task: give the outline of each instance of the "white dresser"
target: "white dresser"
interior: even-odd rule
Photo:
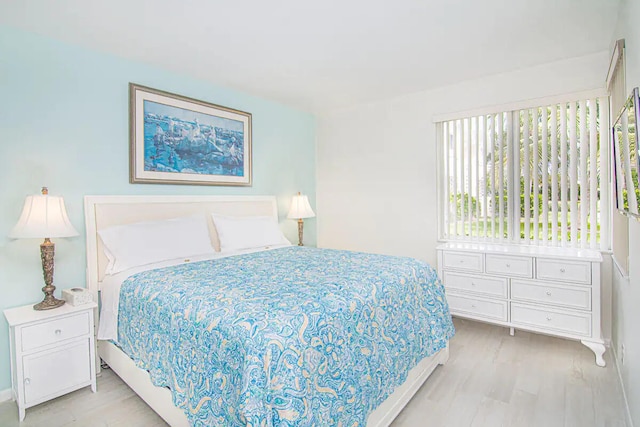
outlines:
[[[515,328],[578,340],[594,352],[597,365],[605,366],[603,356],[606,349],[601,333],[601,302],[600,266],[603,256],[597,251],[592,250],[491,244],[448,243],[437,246],[438,262],[438,272],[445,286],[452,315],[488,322],[510,327],[512,335]]]
[[[11,370],[13,395],[18,405],[20,421],[25,419],[25,409],[83,387],[91,385],[92,391],[96,392],[96,376],[94,330],[94,309],[98,306],[92,302],[77,306],[66,304],[58,308],[42,311],[34,311],[31,305],[8,309],[4,313],[10,328]]]

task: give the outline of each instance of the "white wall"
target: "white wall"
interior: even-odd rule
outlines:
[[[613,294],[613,341],[624,387],[633,422],[636,426],[640,426],[640,270],[640,222],[632,219],[629,224],[629,277],[624,279],[614,267]],[[624,38],[626,43],[626,81],[627,93],[634,87],[640,86],[640,2],[636,0],[624,0],[621,5],[618,25],[616,29],[616,38]],[[624,362],[622,364],[622,345],[625,345]]]
[[[437,229],[436,146],[435,126],[432,122],[432,115],[455,112],[588,90],[603,88],[610,56],[609,51],[487,77],[450,86],[332,112],[318,117],[317,174],[318,246],[415,257],[436,264]],[[611,263],[608,256],[602,270],[602,328],[605,341],[611,338]]]
[[[336,111],[320,116],[318,120],[317,175],[318,242],[320,246],[410,256],[426,260],[435,265],[437,239],[436,162],[435,127],[431,120],[434,114],[447,113],[603,87],[608,65],[609,52],[576,58],[465,82],[456,85]]]

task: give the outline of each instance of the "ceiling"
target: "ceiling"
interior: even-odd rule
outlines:
[[[313,112],[320,112],[344,106],[425,90],[479,77],[606,50],[610,48],[620,0],[306,0],[120,0],[102,1],[80,0],[0,0],[0,22],[71,43],[135,60],[275,100]]]

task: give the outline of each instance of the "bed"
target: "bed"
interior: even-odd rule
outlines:
[[[87,284],[96,297],[102,293],[103,311],[99,325],[98,356],[171,426],[204,425],[351,425],[388,426],[433,371],[448,360],[448,340],[454,333],[443,289],[433,269],[420,261],[404,258],[282,245],[214,254],[123,271],[117,274],[105,274],[112,262],[98,234],[113,227],[145,221],[158,221],[193,215],[211,218],[211,213],[239,217],[263,216],[278,220],[276,198],[269,196],[86,196],[85,201],[87,240]],[[221,242],[211,219],[206,225],[212,247],[219,249]],[[116,313],[108,311],[115,294],[118,300]],[[117,334],[112,331],[117,318]]]

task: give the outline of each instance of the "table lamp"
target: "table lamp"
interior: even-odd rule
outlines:
[[[33,306],[35,310],[47,310],[62,306],[66,301],[54,298],[55,287],[53,283],[54,263],[54,253],[55,245],[49,238],[56,237],[68,237],[77,236],[78,232],[69,221],[63,198],[59,196],[49,196],[47,187],[43,187],[41,195],[27,196],[19,221],[9,233],[9,238],[44,238],[44,242],[40,246],[42,265],[45,285],[42,289],[45,295],[43,301]]]
[[[299,241],[298,246],[303,246],[303,218],[315,217],[315,214],[311,208],[308,199],[307,195],[302,195],[299,191],[298,194],[293,196],[290,209],[288,215],[289,219],[298,219],[298,231]]]

